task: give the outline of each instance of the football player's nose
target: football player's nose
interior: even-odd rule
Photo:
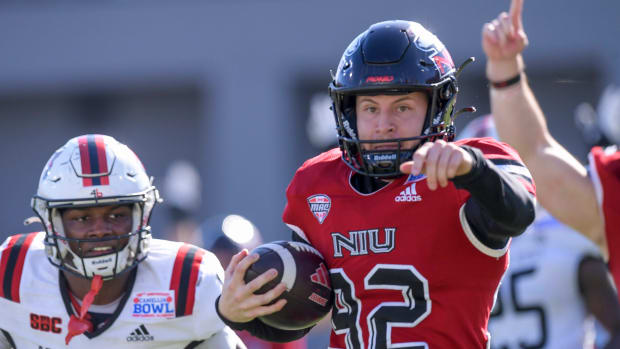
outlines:
[[[111,224],[103,218],[93,218],[88,234],[88,238],[101,238],[107,236],[113,235],[113,230]]]
[[[391,134],[395,131],[395,127],[391,115],[387,112],[381,112],[378,117],[377,119],[376,132],[380,135]]]

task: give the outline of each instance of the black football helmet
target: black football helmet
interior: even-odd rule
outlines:
[[[358,173],[374,177],[395,177],[403,174],[399,171],[400,164],[411,159],[416,147],[412,149],[401,149],[402,142],[420,139],[420,144],[430,139],[444,139],[450,142],[454,137],[453,114],[458,90],[455,67],[450,54],[437,37],[418,23],[409,21],[396,20],[376,23],[371,26],[352,41],[343,54],[333,80],[329,86],[329,93],[333,103],[332,107],[336,121],[340,147],[343,153],[342,158],[347,165]],[[422,134],[415,137],[384,140],[364,140],[358,139],[355,105],[355,95],[407,94],[416,91],[426,92],[429,97],[429,104],[423,128]],[[361,149],[363,143],[398,143],[398,149],[369,151]]]

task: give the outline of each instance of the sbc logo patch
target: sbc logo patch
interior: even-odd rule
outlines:
[[[326,218],[328,214],[331,207],[331,199],[327,195],[321,194],[316,194],[306,198],[309,205],[310,210],[321,225]]]

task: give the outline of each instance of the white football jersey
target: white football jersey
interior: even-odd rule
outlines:
[[[188,244],[153,239],[148,257],[140,263],[129,279],[129,287],[111,318],[94,331],[73,337],[68,348],[110,349],[131,348],[194,348],[204,340],[225,329],[225,325],[217,315],[214,304],[222,289],[223,270],[218,260],[212,253]],[[12,236],[0,246],[0,308],[3,314],[0,318],[0,328],[9,343],[16,348],[67,348],[65,341],[70,316],[74,310],[65,285],[61,280],[59,270],[47,260],[43,244],[44,232]]]
[[[600,258],[600,251],[593,243],[578,233],[556,221],[543,210],[539,210],[535,223],[522,235],[512,240],[510,248],[510,264],[501,284],[489,323],[489,331],[491,335],[491,348],[521,348],[525,347],[553,349],[580,348],[592,348],[594,336],[594,319],[587,312],[579,290],[578,275],[579,264],[584,257],[589,256]]]

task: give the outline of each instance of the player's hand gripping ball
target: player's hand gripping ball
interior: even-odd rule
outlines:
[[[288,241],[274,241],[257,247],[251,252],[259,254],[260,258],[249,267],[244,277],[246,284],[269,269],[275,268],[279,275],[254,293],[263,294],[283,281],[287,286],[287,290],[273,302],[283,298],[288,301],[281,311],[258,318],[267,325],[277,328],[288,330],[295,330],[307,328],[317,323],[330,311],[333,300],[329,274],[322,256],[316,249],[309,245],[304,243]]]

